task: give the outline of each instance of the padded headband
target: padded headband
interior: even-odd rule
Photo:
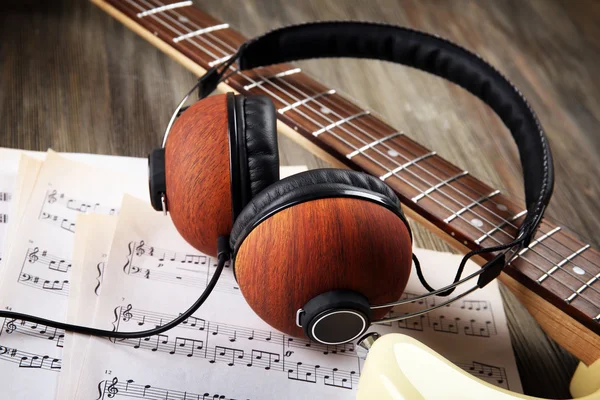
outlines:
[[[530,236],[539,223],[552,194],[554,179],[552,158],[549,146],[543,130],[534,112],[520,91],[497,70],[477,55],[442,38],[410,29],[381,24],[354,22],[319,22],[287,27],[272,31],[245,43],[236,54],[241,70],[298,60],[333,57],[365,58],[389,61],[422,70],[446,79],[462,87],[485,102],[499,116],[510,131],[518,147],[524,177],[526,202],[528,214],[520,228],[520,233]]]

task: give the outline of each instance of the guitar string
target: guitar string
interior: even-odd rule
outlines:
[[[592,289],[594,291],[598,292],[595,288],[586,284],[586,282],[582,281],[577,277],[571,275],[569,271],[563,268],[559,267],[560,270],[570,275],[588,288]],[[189,38],[192,40],[187,40],[192,44],[194,44],[193,39],[199,39],[203,41],[222,52],[223,54],[227,53],[222,49],[217,47],[200,36],[195,38]],[[521,256],[521,258],[528,262],[537,269],[543,273],[546,273],[547,271],[538,266],[530,260],[525,257]],[[176,29],[153,15],[154,19],[157,19],[157,21],[164,25],[174,32],[181,33]],[[550,263],[553,267],[558,265],[533,249],[529,249],[533,252]],[[457,213],[442,203],[431,197],[426,196],[448,210],[449,210],[453,215]],[[549,276],[559,283],[566,287],[567,289],[575,291],[575,290],[569,287],[566,283],[562,282],[557,278],[551,274]],[[577,297],[586,300],[595,307],[597,307],[595,303],[591,300],[586,297],[583,292]],[[475,215],[485,219],[491,226],[498,227],[493,224],[482,216],[471,210],[463,206],[468,211]],[[289,104],[280,97],[269,91],[263,87],[262,89],[277,98],[283,103],[289,105]],[[393,174],[398,178],[413,187],[419,192],[421,192],[419,189],[409,182],[402,178],[396,174]],[[209,55],[216,59],[217,59],[216,55],[205,49],[197,45],[200,49]],[[256,83],[254,80],[247,76],[242,73],[238,74],[252,83]],[[440,190],[437,190],[442,194],[459,204],[460,204],[457,200],[448,195],[444,192]],[[262,80],[266,82],[270,82],[270,80],[258,73],[256,74],[263,79]],[[424,179],[408,170],[406,171],[410,172],[419,179],[426,182]],[[460,215],[456,216],[468,223],[472,226],[465,218]],[[217,38],[222,43],[234,50],[236,49]],[[288,96],[294,98],[289,93],[284,90],[280,88],[278,89],[283,92],[288,94]],[[181,26],[181,24],[173,20],[174,19],[167,14],[170,12],[165,12],[169,18]],[[127,0],[132,4],[141,9],[140,6],[132,2],[132,0]],[[488,233],[476,227],[475,228],[479,231],[484,234]],[[498,243],[502,243],[497,239],[493,237],[489,237]],[[552,249],[549,249],[561,257],[564,257]],[[211,32],[205,36],[215,37]],[[506,232],[502,230],[503,233],[511,237],[511,235]],[[173,12],[180,17],[182,17],[182,15],[176,12]],[[304,115],[307,119],[311,118],[300,112],[298,112]],[[540,246],[541,244],[544,248],[548,247],[539,242]],[[375,163],[377,161],[371,157],[367,157],[372,159]],[[198,27],[201,27],[196,24],[191,22]],[[149,2],[143,0],[146,4]],[[355,146],[348,145],[353,148]],[[466,194],[465,197],[470,198]],[[478,201],[476,205],[480,205]],[[343,140],[338,137],[338,140]],[[275,87],[277,85],[271,84]],[[352,136],[357,137],[350,133]],[[508,223],[509,221],[504,220]],[[362,139],[357,138],[358,140]],[[363,143],[367,143],[363,141]]]
[[[495,230],[505,233],[512,238],[513,236],[506,232],[501,226],[508,226],[517,229],[517,226],[497,213],[492,209],[488,208],[486,204],[489,201],[497,206],[500,205],[493,196],[484,203],[477,203],[481,208],[489,212],[492,216],[497,218],[501,224],[499,225],[487,220],[487,221]],[[443,187],[448,187],[469,200],[473,200],[466,192],[459,190],[457,186],[473,192],[481,196],[485,194],[480,191],[464,184],[464,179],[457,179],[443,185]],[[377,144],[386,147],[389,151],[394,151],[406,161],[412,160],[386,143],[395,143],[393,138]],[[336,108],[346,111],[348,110],[342,106],[338,105],[331,99],[324,97],[322,101],[326,105],[332,105],[326,108],[332,110]],[[357,125],[365,123],[350,121],[347,125],[353,126],[359,131],[372,138],[377,140],[377,138],[369,134],[365,129]],[[421,165],[429,162],[423,159],[423,163],[414,164],[414,166],[424,171],[429,175],[436,179],[442,179]],[[575,250],[570,249],[567,245],[561,242],[554,235],[547,238],[550,240],[569,250],[572,254]],[[555,249],[544,244],[544,247],[556,254],[563,260],[565,256]],[[286,81],[279,77],[275,78],[285,84],[292,89],[296,89],[292,83]],[[594,266],[599,267],[594,261],[590,260],[582,253],[580,257]],[[447,174],[434,164],[428,164],[429,166],[443,174]],[[419,156],[407,148],[402,150],[414,157]],[[582,269],[591,276],[595,276],[576,264],[573,260],[569,260],[574,266]],[[297,85],[305,87],[309,90],[313,90],[306,85],[299,81]],[[378,151],[378,153],[392,161],[387,155]],[[454,178],[456,174],[444,178],[445,180]],[[331,113],[341,118],[340,114],[333,112]],[[377,133],[382,133],[376,129],[371,130]],[[542,230],[540,225],[540,233],[547,233]],[[465,174],[464,178],[473,177]],[[491,236],[486,234],[485,239]],[[402,146],[396,142],[397,147]],[[441,191],[437,187],[435,191]],[[300,94],[304,92],[297,90]],[[334,120],[326,118],[331,122]],[[370,148],[376,150],[374,146]],[[364,155],[362,152],[358,154]]]
[[[589,285],[572,274],[566,269],[559,267],[560,271],[562,271],[566,273],[583,285],[587,288],[591,288],[593,292],[594,291],[598,292],[594,287]],[[223,49],[208,41],[200,37],[199,39],[208,44],[212,47],[226,55]],[[543,273],[547,273],[547,271],[541,268],[531,261],[525,257],[521,256],[524,260],[528,262],[537,269]],[[553,266],[558,266],[557,264],[550,260],[546,257],[540,254],[536,250],[531,249],[533,253],[537,254],[542,258],[549,262]],[[463,208],[467,209],[470,212],[484,219],[491,225],[494,227],[498,227],[488,220],[470,209],[468,209],[463,204]],[[214,58],[218,58],[216,55],[198,45],[199,44],[192,43],[190,44],[194,44],[203,51]],[[181,34],[180,32],[169,24],[159,20],[160,23],[167,27],[174,32]],[[568,289],[571,290],[575,293],[576,289],[573,289],[563,282],[561,282],[555,277],[550,274],[549,276],[555,280],[559,282]],[[274,97],[278,98],[283,104],[289,104],[278,96],[263,87],[262,89],[266,92],[270,93]],[[233,50],[235,50],[233,47],[211,34],[208,35],[211,36],[222,43],[226,46]],[[455,215],[455,212],[443,204],[436,200],[428,196],[430,199],[435,201],[443,207],[447,209]],[[187,30],[188,28],[184,26],[166,13],[165,13],[167,17],[182,27]],[[412,184],[396,174],[393,174],[398,178],[402,180],[410,185],[420,192],[420,190]],[[582,295],[580,292],[578,296],[586,300],[594,306],[596,306],[594,302]],[[273,86],[278,87],[270,82],[271,81],[260,74],[256,73],[261,77],[263,82],[271,83]],[[246,76],[242,73],[238,74],[243,77],[252,83],[256,83],[254,80]],[[460,204],[457,200],[447,195],[445,192],[441,191],[440,192],[450,199],[459,204]],[[283,89],[279,88],[279,90],[293,98],[290,94]],[[423,178],[413,173],[416,177],[426,182]],[[561,254],[554,250],[550,249],[561,257],[565,257],[561,255]],[[513,237],[503,230],[500,230],[509,237]],[[307,119],[311,119],[305,113],[299,112],[304,115]],[[457,216],[469,223],[469,221],[459,215]],[[498,243],[502,243],[495,238],[491,237],[491,238]],[[483,230],[476,228],[478,230],[482,233],[487,234]],[[348,133],[356,138],[356,135],[354,135],[350,132],[346,130]],[[178,13],[176,12],[174,13],[180,17],[183,17]],[[141,0],[147,4],[149,3],[144,0]],[[194,23],[193,23],[197,27],[201,27]],[[355,147],[349,144],[347,144],[353,148]],[[373,161],[378,162],[370,157]],[[383,165],[382,168],[387,169]],[[465,197],[470,198],[466,194]],[[337,137],[338,136],[330,132],[331,133]],[[316,121],[315,124],[319,125]],[[545,245],[542,247],[547,248]],[[582,268],[586,272],[586,271]]]

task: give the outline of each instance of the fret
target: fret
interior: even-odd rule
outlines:
[[[540,284],[552,274],[561,268],[573,259],[578,256],[589,248],[590,248],[590,244],[584,246],[567,257],[554,266],[549,270],[543,274],[540,278],[537,279],[537,282]],[[556,231],[561,228],[557,228]]]
[[[500,190],[496,190],[486,195],[482,196],[468,205],[458,211],[445,219],[444,218],[444,222],[447,224],[449,223],[459,216],[473,207],[483,202],[484,201],[488,200],[497,195],[500,193]]]
[[[398,167],[379,177],[380,180],[384,181],[388,178],[406,168],[418,162],[433,156],[437,154],[434,150],[433,152],[428,153],[409,161],[406,163]]]
[[[229,54],[227,55],[222,57],[214,60],[208,63],[208,66],[212,68],[212,67],[228,60],[233,54]]]
[[[370,111],[362,111],[362,112],[355,114],[337,121],[326,126],[314,132],[313,131],[313,136],[317,137],[321,134],[343,124],[366,115],[370,115]]]
[[[555,233],[561,230],[561,227],[557,227],[536,239],[531,242],[528,247],[525,248],[521,250],[515,255],[511,261],[512,262],[546,239],[553,235]]]
[[[386,141],[405,134],[402,132],[397,132],[382,138],[376,140],[346,155],[347,158],[350,159],[355,156],[373,147]]]
[[[476,240],[475,239],[475,243],[479,245],[480,243],[488,237],[490,237],[496,232],[502,229],[507,225],[515,221],[526,214],[527,214],[527,210],[524,210],[516,214],[509,219],[504,221],[489,231],[484,234]]]
[[[411,200],[416,203],[417,202],[421,199],[443,186],[448,184],[466,175],[468,175],[468,171],[462,171],[462,172],[451,177],[431,187],[425,191],[416,196],[414,196]]]
[[[600,273],[595,276],[585,283],[570,296],[564,300],[568,303],[572,301],[586,289],[590,287],[591,287],[592,284],[600,279]]]
[[[180,2],[174,3],[157,7],[152,9],[146,10],[137,14],[137,18],[141,18],[159,13],[161,13],[165,11],[183,7],[193,6],[193,1],[182,1]]]
[[[295,103],[289,105],[282,108],[279,108],[278,111],[280,114],[284,114],[285,112],[307,103],[311,101],[313,101],[321,97],[334,94],[337,92],[333,89],[331,89],[324,92],[318,93],[317,94],[295,102]]]
[[[267,82],[272,79],[278,78],[295,74],[301,72],[301,68],[295,68],[288,70],[272,75],[268,77],[264,77],[260,80],[252,83],[248,85],[244,86],[244,90],[249,91],[249,90],[259,86],[266,82]]]
[[[221,24],[209,27],[200,29],[174,38],[172,42],[177,43],[183,40],[186,40],[207,33],[229,28],[229,24]]]

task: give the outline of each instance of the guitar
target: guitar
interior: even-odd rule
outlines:
[[[499,400],[538,399],[534,397],[514,393],[491,384],[469,374],[417,340],[403,334],[388,334],[376,340],[370,349],[359,381],[357,399],[375,399],[382,400],[405,399],[423,400],[428,399],[436,400],[447,399],[476,400],[480,399]],[[581,400],[600,400],[600,363],[596,363],[594,367],[588,368],[580,364],[570,388],[571,394]],[[471,368],[494,379],[502,379],[493,366],[474,363]]]
[[[523,216],[523,206],[515,203],[509,196],[491,188],[379,119],[341,96],[334,90],[314,81],[292,65],[283,64],[254,71],[231,74],[219,88],[223,91],[233,91],[245,94],[266,94],[272,98],[278,110],[278,130],[335,166],[361,170],[379,177],[392,187],[406,206],[408,215],[427,226],[461,250],[509,242],[516,234],[515,225]],[[534,241],[501,275],[502,282],[512,290],[549,335],[588,366],[600,358],[600,281],[600,252],[550,220],[545,218]],[[192,5],[191,1],[92,0],[100,7],[198,75],[230,56],[245,38],[226,24],[211,17]]]

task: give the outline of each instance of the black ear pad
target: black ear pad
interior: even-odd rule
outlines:
[[[254,197],[243,209],[234,223],[230,236],[230,247],[235,250],[239,245],[238,241],[244,238],[258,221],[264,216],[283,207],[295,204],[301,199],[313,199],[329,197],[341,197],[342,193],[360,192],[367,195],[374,194],[384,199],[398,216],[403,219],[410,232],[410,228],[401,209],[400,202],[395,193],[379,179],[365,173],[340,169],[315,169],[287,177],[273,184]]]
[[[236,123],[242,134],[238,136],[238,141],[241,173],[242,197],[247,200],[242,207],[252,198],[268,186],[279,180],[279,160],[277,138],[275,107],[269,97],[258,95],[245,97],[241,95],[235,95],[236,115],[242,116]]]

